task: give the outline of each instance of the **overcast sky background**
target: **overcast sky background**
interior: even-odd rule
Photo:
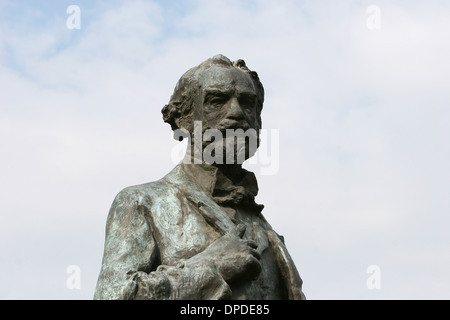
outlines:
[[[269,176],[260,170],[266,163],[247,166],[257,173],[260,190],[257,200],[265,205],[264,215],[277,232],[285,236],[287,246],[304,281],[304,291],[308,299],[450,299],[450,143],[450,58],[450,2],[446,1],[124,1],[18,1],[0,0],[0,299],[92,299],[102,259],[106,218],[114,197],[122,188],[159,179],[176,166],[171,154],[177,146],[169,126],[163,123],[160,110],[168,101],[178,78],[187,70],[219,52],[233,60],[244,59],[251,70],[257,71],[267,93],[263,111],[263,128],[279,133],[279,145],[274,138],[272,163],[279,161],[278,170]],[[74,4],[81,8],[81,29],[68,30],[66,7]],[[81,288],[67,288],[68,266],[79,266]],[[380,289],[368,289],[368,267],[379,267]],[[369,28],[374,11],[366,11],[371,4],[380,8],[380,29]]]

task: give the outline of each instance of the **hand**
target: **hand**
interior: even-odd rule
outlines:
[[[240,224],[228,233],[215,241],[210,246],[197,256],[194,258],[201,258],[199,256],[215,264],[225,281],[229,282],[244,277],[249,277],[252,279],[256,279],[261,271],[261,266],[259,261],[260,255],[256,249],[257,245],[254,241],[242,239],[246,229],[244,224]]]

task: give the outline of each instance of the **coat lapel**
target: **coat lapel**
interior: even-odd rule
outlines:
[[[209,195],[183,170],[181,165],[178,165],[174,173],[167,176],[166,180],[177,187],[184,195],[193,208],[202,215],[206,222],[218,232],[223,235],[232,230],[235,225],[231,219]]]
[[[223,235],[229,232],[235,227],[235,223],[205,191],[183,170],[180,164],[174,170],[165,177],[166,181],[175,186],[181,191],[187,200],[195,210],[201,214],[205,220],[218,234]],[[306,299],[302,291],[302,280],[294,263],[284,244],[278,235],[264,219],[265,223],[263,223],[265,229],[271,246],[274,250],[276,256],[276,260],[288,291],[288,297],[292,300],[302,300]]]
[[[285,282],[285,286],[288,291],[288,296],[290,300],[305,300],[306,298],[302,291],[302,280],[294,263],[284,244],[281,240],[279,236],[271,229],[267,230],[267,234],[269,238],[269,241],[275,252],[278,265],[280,269],[283,278]]]

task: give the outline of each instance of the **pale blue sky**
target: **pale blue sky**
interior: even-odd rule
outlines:
[[[0,199],[3,211],[0,217],[0,299],[91,299],[100,267],[107,213],[116,194],[124,187],[159,179],[175,165],[170,156],[177,144],[172,141],[170,127],[162,121],[160,110],[168,101],[177,80],[187,69],[220,52],[233,60],[242,59],[259,74],[267,92],[263,113],[263,128],[280,131],[279,171],[272,175],[263,175],[258,165],[249,167],[257,173],[260,189],[258,202],[265,204],[264,214],[276,231],[285,236],[286,244],[304,280],[304,291],[309,299],[448,299],[450,290],[449,205],[450,158],[449,133],[450,5],[443,1],[270,1],[12,1],[0,0]],[[81,8],[81,30],[66,29],[66,8],[74,3]],[[374,264],[381,268],[381,290],[367,289],[367,268]],[[67,289],[67,266],[78,265],[81,271],[81,290]],[[380,30],[370,30],[367,26],[369,4],[380,7]]]

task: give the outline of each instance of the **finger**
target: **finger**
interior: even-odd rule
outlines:
[[[260,262],[255,257],[251,256],[250,256],[247,261],[247,270],[249,273],[250,277],[254,280],[256,280],[258,277],[262,269]]]
[[[245,232],[246,228],[244,224],[239,224],[232,230],[232,234],[236,235],[237,237],[242,238]]]
[[[253,256],[257,259],[259,260],[261,259],[261,255],[260,254],[257,250],[253,249],[250,250],[250,251]]]
[[[257,249],[258,247],[257,243],[256,242],[252,240],[248,240],[247,243],[247,245],[254,249]]]

